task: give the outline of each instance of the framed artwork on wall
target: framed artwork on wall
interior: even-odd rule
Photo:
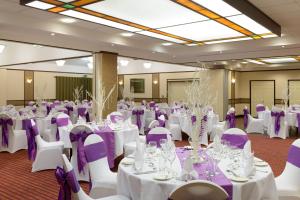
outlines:
[[[145,91],[145,79],[130,79],[130,92],[133,93],[144,93]]]

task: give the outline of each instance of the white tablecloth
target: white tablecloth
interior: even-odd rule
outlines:
[[[133,169],[133,165],[127,166],[122,164],[122,161],[119,166],[118,177],[118,194],[124,195],[134,200],[166,200],[171,192],[177,187],[185,182],[179,180],[173,179],[166,181],[157,181],[152,178],[156,173],[137,175],[134,174],[135,170]],[[240,183],[232,181],[233,187],[233,196],[232,200],[278,200],[277,192],[274,178],[273,173],[269,165],[266,167],[256,167],[260,170],[268,171],[267,173],[258,171],[256,173],[248,182]],[[219,163],[219,167],[227,177],[226,170],[227,166],[231,159],[224,159]],[[181,167],[178,159],[177,158],[173,164],[173,168],[177,173],[181,173]]]

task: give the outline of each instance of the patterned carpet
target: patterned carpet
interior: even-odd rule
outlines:
[[[35,173],[31,173],[31,162],[27,158],[26,151],[22,150],[13,154],[6,153],[4,152],[0,153],[0,200],[52,200],[57,199],[58,187],[54,174],[54,170],[49,170]],[[249,134],[249,137],[252,142],[253,149],[256,156],[265,160],[271,165],[275,175],[278,176],[284,168],[289,146],[295,139],[288,139],[284,140],[278,139],[271,139],[265,136],[256,134]],[[181,146],[187,144],[187,141],[177,142],[176,146]],[[81,184],[86,191],[89,184],[81,183]]]

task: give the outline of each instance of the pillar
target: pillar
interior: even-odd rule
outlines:
[[[115,86],[115,89],[110,97],[104,106],[102,114],[102,118],[105,119],[107,115],[111,113],[112,112],[117,110],[118,85],[117,64],[117,53],[107,52],[100,52],[98,53],[94,53],[93,58],[94,62],[93,85],[93,95],[99,99],[99,95],[101,95],[101,87],[105,89],[105,96],[107,96],[111,89]],[[100,112],[99,105],[95,104],[97,105],[94,105],[94,111],[96,115],[96,116],[100,116]]]

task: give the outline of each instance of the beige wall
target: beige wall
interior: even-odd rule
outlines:
[[[152,74],[138,74],[134,75],[124,75],[124,97],[144,98],[152,98]],[[143,93],[136,93],[134,94],[130,92],[130,79],[145,79],[145,92]]]
[[[0,98],[0,105],[5,105],[6,103],[7,96],[6,92],[7,88],[6,90],[7,84],[6,85],[7,81],[7,70],[5,69],[0,69],[0,95],[1,93]]]
[[[7,70],[6,73],[6,88],[7,88],[6,92],[6,96],[7,100],[23,100],[24,98],[24,71],[16,70]]]

